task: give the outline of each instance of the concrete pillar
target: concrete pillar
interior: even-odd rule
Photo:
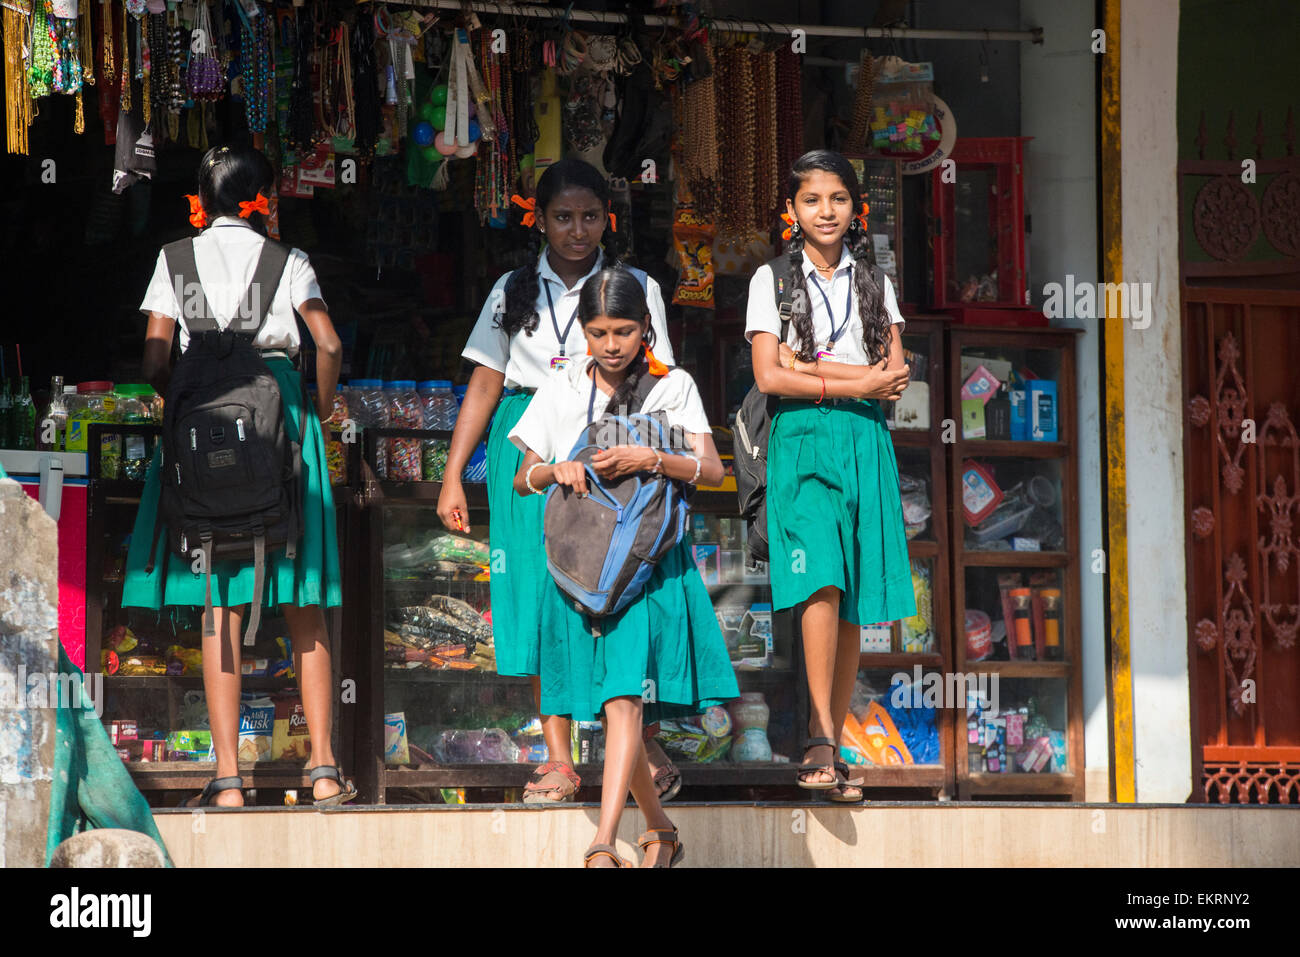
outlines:
[[[58,674],[57,596],[57,531],[55,523],[16,481],[0,478],[0,867],[44,867],[56,732],[56,699],[49,699],[50,677]]]

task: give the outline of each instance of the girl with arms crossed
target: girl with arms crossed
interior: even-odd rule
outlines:
[[[796,783],[803,789],[826,790],[833,801],[862,801],[861,781],[850,781],[837,749],[859,666],[860,625],[915,615],[915,602],[903,523],[897,464],[879,401],[898,399],[909,380],[899,337],[903,322],[889,278],[876,272],[857,177],[852,165],[838,153],[818,149],[795,161],[788,181],[787,218],[791,223],[784,275],[774,276],[771,265],[760,266],[751,280],[746,327],[756,382],[763,393],[782,397],[769,434],[767,507],[774,609],[803,605],[801,627],[810,697],[809,735]],[[778,342],[781,324],[773,297],[775,281],[790,283],[792,312],[787,342]]]

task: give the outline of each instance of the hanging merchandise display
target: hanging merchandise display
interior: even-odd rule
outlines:
[[[725,46],[719,51],[716,64],[720,127],[719,141],[726,144],[727,155],[734,160],[723,165],[721,191],[717,222],[719,229],[728,236],[741,234],[750,226],[758,223],[754,158],[756,152],[755,87],[749,52],[742,45]]]
[[[198,0],[196,17],[190,38],[190,50],[191,54],[186,77],[189,93],[194,100],[217,100],[225,93],[225,80],[219,58],[218,39],[212,28],[210,13],[207,0]]]
[[[933,69],[931,63],[909,63],[895,56],[881,59],[874,75],[873,100],[873,113],[870,125],[872,147],[884,155],[909,157],[926,152],[926,143],[938,143],[942,134],[934,116]]]
[[[29,152],[28,131],[33,119],[33,106],[28,74],[23,65],[25,23],[31,14],[30,4],[12,6],[7,3],[3,7],[4,67],[5,84],[4,89],[6,120],[6,144],[9,153],[25,155]]]
[[[714,304],[714,277],[712,255],[715,227],[700,217],[690,202],[679,202],[675,212],[673,230],[674,249],[678,258],[679,278],[672,300],[672,304],[712,310]]]
[[[313,151],[318,141],[317,137],[311,83],[316,37],[315,11],[313,7],[303,6],[294,9],[295,19],[293,78],[290,91],[288,126],[282,133],[286,146],[295,159],[300,155]]]
[[[688,185],[700,213],[706,216],[716,215],[718,198],[719,154],[716,74],[711,71],[710,75],[685,86],[681,93],[681,173]],[[711,62],[716,58],[713,48],[706,50]]]
[[[867,138],[871,131],[872,111],[876,66],[870,50],[864,49],[861,53],[856,79],[854,106],[850,129],[845,141],[845,147],[850,152],[864,152],[868,147]]]

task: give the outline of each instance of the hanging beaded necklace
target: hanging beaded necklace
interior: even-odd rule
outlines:
[[[756,190],[755,218],[750,225],[752,229],[763,231],[778,217],[777,206],[780,196],[780,169],[777,164],[776,111],[776,57],[773,51],[765,51],[751,58],[753,62],[756,97],[756,116],[765,120],[757,123]]]
[[[36,1],[32,18],[32,36],[28,75],[30,95],[34,99],[49,95],[53,92],[56,51],[56,43],[52,35],[51,27],[47,19],[46,7],[51,5],[47,2]]]
[[[266,130],[270,111],[273,70],[271,52],[271,37],[272,27],[269,16],[264,15],[253,19],[251,28],[241,26],[241,71],[245,114],[250,133],[261,134]]]
[[[102,69],[102,75],[106,83],[111,85],[115,82],[116,72],[114,57],[115,32],[113,19],[114,3],[104,2],[100,4],[102,20],[101,29],[101,41],[103,50]]]
[[[4,95],[6,118],[6,141],[8,153],[25,155],[29,153],[28,130],[32,120],[32,104],[28,71],[24,69],[23,60],[24,36],[28,13],[6,5],[3,10],[3,35],[5,91]]]
[[[370,159],[373,155],[378,134],[380,110],[378,83],[374,54],[374,35],[372,18],[359,16],[352,37],[353,88],[356,99],[356,107],[354,147],[358,156],[365,160]]]
[[[300,154],[311,152],[315,144],[315,118],[312,97],[312,54],[315,41],[315,23],[313,9],[309,7],[294,7],[296,38],[293,78],[290,96],[290,109],[289,126],[285,138],[291,150]]]
[[[718,127],[715,75],[711,70],[709,75],[696,80],[681,90],[681,110],[682,170],[698,209],[705,216],[711,218],[716,211],[719,162]],[[716,62],[716,56],[712,45],[706,45],[706,51],[710,60]]]

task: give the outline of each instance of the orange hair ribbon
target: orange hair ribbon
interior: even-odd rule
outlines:
[[[513,194],[510,198],[512,203],[520,207],[526,211],[522,219],[522,224],[526,227],[532,227],[536,221],[535,207],[536,203],[535,197],[526,199],[517,194]]]
[[[784,241],[789,242],[792,236],[792,231],[795,221],[788,213],[780,213],[780,219],[787,224],[787,228],[784,229],[781,235]]]
[[[856,218],[860,223],[864,231],[867,229],[867,218],[869,211],[869,204],[864,200],[861,204],[861,212]]]
[[[208,219],[205,211],[202,206],[199,195],[185,194],[185,198],[189,201],[190,209],[189,221],[195,228],[202,229],[208,224]]]
[[[667,366],[655,357],[648,344],[643,341],[644,352],[648,362],[650,374],[657,377],[666,375],[669,371]]]
[[[250,202],[242,201],[239,203],[240,211],[239,216],[246,219],[251,217],[253,213],[258,212],[269,216],[270,212],[268,199],[259,192],[255,200]]]
[[[610,221],[610,227],[612,231],[616,232],[618,231],[617,222],[617,216],[612,211],[612,204],[607,202],[607,211]]]

